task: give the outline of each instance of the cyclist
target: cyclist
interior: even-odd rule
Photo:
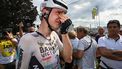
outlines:
[[[68,9],[64,1],[62,0],[45,0],[42,4],[41,13],[42,11],[41,22],[40,26],[37,32],[29,33],[25,35],[20,39],[19,46],[17,66],[17,69],[60,69],[60,61],[59,56],[61,55],[66,62],[70,63],[72,60],[72,47],[67,33],[69,28],[72,24],[72,22],[66,14],[66,13]],[[61,38],[62,36],[62,43],[60,40],[56,32],[55,31],[59,29],[60,27]]]

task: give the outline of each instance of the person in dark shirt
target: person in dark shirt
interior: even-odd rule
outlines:
[[[104,36],[104,33],[105,31],[103,27],[99,27],[98,29],[98,33],[95,38],[95,39],[98,43],[98,39],[103,36]]]
[[[98,40],[99,38],[104,36],[104,33],[105,31],[103,27],[99,27],[98,29],[98,33],[95,38],[95,39],[98,44]],[[97,69],[99,68],[100,59],[101,55],[100,57],[100,53],[97,49],[96,56],[98,65],[97,67],[96,65]]]

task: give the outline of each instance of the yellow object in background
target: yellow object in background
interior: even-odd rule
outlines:
[[[0,45],[0,54],[1,52],[2,56],[7,57],[14,55],[15,55],[15,47],[13,43],[9,40],[1,40]]]

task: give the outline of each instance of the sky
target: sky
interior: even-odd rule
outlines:
[[[93,28],[97,28],[98,26],[102,26],[102,27],[107,25],[107,23],[109,20],[116,19],[120,21],[120,22],[122,26],[122,0],[64,0],[68,5],[68,12],[67,14],[71,19],[75,27],[79,26],[83,26]],[[40,5],[43,0],[33,0],[33,4],[38,7],[37,8],[37,9],[40,14]],[[98,15],[94,18],[96,19],[92,19],[92,10],[94,7],[98,7]],[[38,24],[40,23],[40,22],[39,18],[37,16],[37,20],[33,23]]]

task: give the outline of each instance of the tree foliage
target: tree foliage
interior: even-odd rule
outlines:
[[[29,0],[0,0],[0,28],[2,29],[8,27],[12,27],[12,28],[16,27],[18,23],[23,22],[25,26],[27,23],[31,23],[32,24],[36,19],[37,13],[36,6],[34,6],[32,2]]]

